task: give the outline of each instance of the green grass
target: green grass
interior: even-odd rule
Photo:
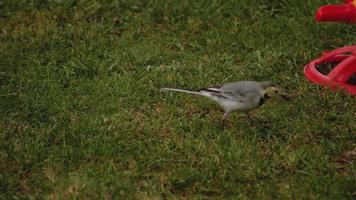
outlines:
[[[349,156],[341,160],[342,155],[356,149],[356,102],[354,97],[332,92],[310,83],[303,76],[303,66],[324,51],[356,43],[355,25],[316,23],[313,18],[318,6],[341,1],[253,0],[226,1],[160,0],[143,1],[137,0],[97,1],[49,0],[45,1],[5,0],[0,3],[0,199],[203,199],[353,199],[356,194],[356,164]],[[250,123],[242,114],[234,113],[228,120],[227,128],[221,129],[218,123],[222,113],[215,104],[205,99],[178,93],[159,93],[159,87],[182,87],[195,88],[240,80],[264,80],[273,79],[289,91],[293,101],[270,101],[253,113],[254,123]]]

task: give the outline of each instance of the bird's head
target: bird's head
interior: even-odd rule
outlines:
[[[278,86],[272,82],[270,81],[266,81],[265,84],[263,88],[264,92],[264,97],[266,98],[270,98],[281,97],[286,100],[289,100],[290,98],[287,94],[285,90],[282,88]]]

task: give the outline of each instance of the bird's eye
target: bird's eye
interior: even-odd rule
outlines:
[[[277,93],[280,91],[276,90],[273,92]]]

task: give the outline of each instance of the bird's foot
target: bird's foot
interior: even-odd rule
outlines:
[[[226,121],[228,114],[229,113],[224,113],[220,121],[220,125],[223,130],[225,128],[227,124]]]

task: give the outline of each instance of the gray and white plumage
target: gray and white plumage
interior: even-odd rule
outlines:
[[[161,88],[161,91],[174,91],[195,94],[199,95],[204,96],[216,102],[223,108],[225,112],[222,118],[223,121],[230,113],[235,111],[246,112],[253,110],[261,106],[265,101],[268,97],[277,95],[280,91],[275,85],[272,81],[264,81],[260,82],[256,81],[239,81],[230,83],[219,86],[203,88],[195,90],[191,90],[172,88]]]

